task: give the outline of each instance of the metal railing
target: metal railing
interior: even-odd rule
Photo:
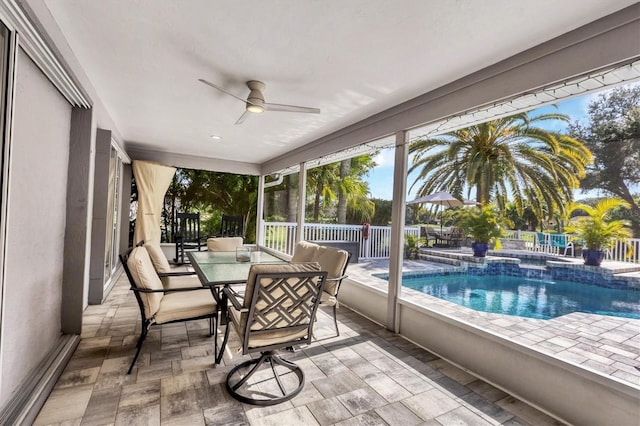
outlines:
[[[311,241],[341,241],[357,242],[359,247],[359,259],[382,259],[390,257],[391,226],[369,226],[369,235],[367,239],[362,238],[362,225],[311,224],[307,222],[304,226],[303,239]],[[264,226],[265,247],[290,255],[293,254],[297,224],[288,222],[266,222]],[[405,233],[420,237],[420,228],[416,226],[405,227]]]
[[[382,259],[390,257],[391,226],[370,226],[368,239],[362,239],[362,225],[312,224],[304,224],[304,239],[312,241],[344,241],[357,242],[359,246],[359,259]],[[573,237],[569,235],[515,230],[505,230],[502,238],[523,241],[526,250],[551,254],[565,254],[565,249],[573,241]],[[264,224],[265,246],[269,248],[289,255],[293,254],[297,224],[288,222],[268,222]],[[640,238],[630,238],[626,242],[616,241],[613,245],[613,249],[605,251],[607,260],[640,263]],[[409,226],[404,228],[406,233],[420,237],[420,226]],[[574,254],[567,249],[567,254]],[[573,246],[574,251],[578,248]]]

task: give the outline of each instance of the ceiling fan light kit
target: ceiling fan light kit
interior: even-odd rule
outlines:
[[[286,112],[320,113],[320,109],[292,105],[268,103],[265,102],[263,92],[266,87],[265,83],[255,80],[251,80],[246,83],[250,91],[246,100],[210,82],[200,78],[199,81],[241,101],[245,103],[245,111],[235,123],[237,126],[246,120],[248,113],[261,113],[265,111]]]

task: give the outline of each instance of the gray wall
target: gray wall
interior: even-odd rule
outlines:
[[[108,211],[109,174],[111,143],[111,132],[103,129],[97,129],[96,136],[95,163],[93,193],[93,209],[91,242],[90,274],[88,304],[101,304],[105,295],[105,246],[107,230],[106,222]]]
[[[5,291],[2,324],[0,407],[4,404],[10,395],[58,342],[61,334],[61,309],[67,178],[71,107],[27,56],[21,50],[18,55],[14,117],[14,136],[11,148],[9,193]]]

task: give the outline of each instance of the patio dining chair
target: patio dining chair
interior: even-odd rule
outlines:
[[[217,353],[217,320],[218,307],[210,289],[201,286],[165,289],[155,270],[147,249],[140,244],[119,257],[139,306],[142,320],[141,334],[138,340],[136,352],[127,373],[130,374],[137,360],[146,337],[151,326],[187,321],[205,319],[209,319],[209,334],[214,336],[214,358]]]
[[[221,227],[220,231],[219,236],[224,237],[240,237],[244,238],[245,229],[244,228],[244,216],[231,216],[223,215],[221,221]]]
[[[301,241],[296,244],[291,261],[292,263],[303,262],[318,262],[322,270],[327,272],[326,282],[321,297],[320,306],[332,307],[332,311],[336,335],[340,335],[337,319],[337,310],[339,306],[338,295],[342,281],[347,278],[346,271],[351,255],[350,253],[344,250],[317,244],[306,241]]]
[[[200,251],[203,245],[200,230],[200,213],[176,213],[176,222],[174,230],[175,256],[174,260],[177,264],[181,264],[185,263],[185,251]]]
[[[570,252],[572,257],[574,254],[574,244],[568,240],[568,236],[563,234],[550,234],[549,239],[550,245],[553,250],[558,249],[558,255],[562,249],[563,255],[566,256]]]
[[[142,241],[136,245],[139,246],[143,246],[147,251],[151,259],[153,265],[165,289],[192,287],[202,286],[200,281],[197,277],[195,271],[175,268],[170,265],[160,246],[156,244],[146,244]]]
[[[263,406],[276,404],[289,400],[299,394],[304,386],[304,373],[298,365],[280,357],[278,350],[302,344],[309,344],[312,337],[312,328],[327,272],[320,271],[319,263],[301,263],[297,264],[256,264],[251,267],[244,297],[239,297],[230,287],[222,290],[231,303],[228,311],[231,323],[242,341],[242,355],[260,352],[260,357],[253,358],[234,367],[228,374],[226,380],[226,388],[230,395],[241,402]],[[252,380],[253,375],[267,364],[271,369],[271,375],[259,374],[260,379]]]
[[[243,246],[243,237],[211,237],[206,240],[207,250],[213,252],[234,252],[238,248]]]
[[[536,251],[547,252],[549,248],[548,235],[548,234],[541,232],[536,232],[536,242],[535,247],[534,247]]]
[[[451,232],[446,238],[445,240],[447,245],[451,247],[460,247],[462,241],[464,237],[464,233],[463,229],[458,227],[454,227]]]

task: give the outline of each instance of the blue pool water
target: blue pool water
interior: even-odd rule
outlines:
[[[479,311],[543,319],[553,318],[574,312],[580,312],[640,319],[640,291],[610,288],[565,281],[551,281],[510,276],[496,275],[477,276],[464,274],[454,274],[425,277],[416,277],[404,276],[402,286]]]

